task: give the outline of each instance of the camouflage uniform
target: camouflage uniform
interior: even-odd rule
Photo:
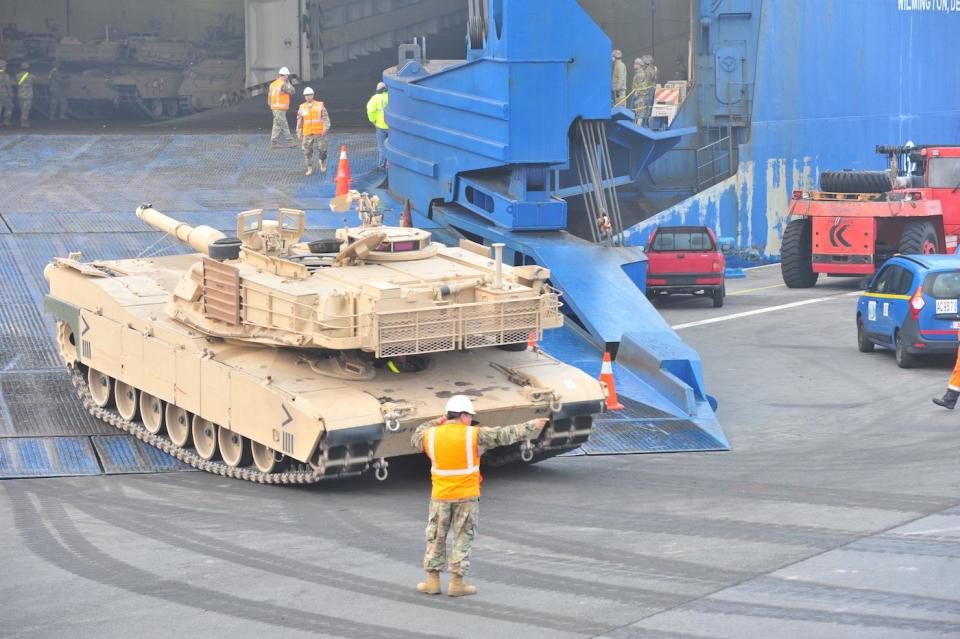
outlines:
[[[63,75],[57,66],[50,71],[48,82],[49,100],[49,120],[62,119],[67,119],[67,100],[64,93],[64,80]]]
[[[29,127],[29,117],[32,105],[33,97],[33,74],[26,70],[19,72],[17,79],[17,89],[20,108],[20,123],[22,127]]]
[[[320,135],[305,135],[301,132],[303,127],[302,120],[298,112],[297,133],[297,137],[301,138],[301,148],[303,152],[307,168],[312,172],[314,162],[313,158],[315,153],[319,162],[321,172],[326,172],[326,163],[328,152],[328,136],[331,126],[331,121],[327,110],[324,105],[322,111],[322,118],[324,125],[324,133]]]
[[[457,500],[430,500],[426,538],[426,550],[423,563],[425,571],[440,571],[446,566],[450,572],[464,577],[469,571],[471,549],[477,530],[479,511],[479,497]],[[481,457],[486,450],[516,443],[530,438],[538,432],[535,420],[520,424],[500,427],[480,427],[478,434],[478,447]],[[420,425],[413,434],[411,442],[416,450],[423,452],[425,435],[428,429],[438,425],[436,419]],[[451,551],[448,558],[446,550],[446,538],[451,529],[453,534]]]
[[[11,78],[4,67],[0,67],[0,117],[4,126],[11,126],[13,107],[13,102],[12,98],[13,92]]]

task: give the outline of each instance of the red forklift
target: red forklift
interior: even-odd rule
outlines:
[[[781,268],[783,280],[790,289],[812,287],[820,275],[870,277],[889,258],[896,254],[920,254],[951,253],[955,251],[960,233],[960,145],[877,146],[875,151],[888,157],[889,169],[885,171],[826,171],[820,175],[820,191],[795,191],[792,196],[789,221],[783,235],[781,251]]]

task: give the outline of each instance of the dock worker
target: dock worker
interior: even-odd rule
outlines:
[[[49,108],[49,118],[51,121],[56,119],[67,120],[67,103],[64,88],[64,75],[60,70],[57,62],[55,62],[53,67],[49,73],[48,80]]]
[[[626,81],[627,75],[625,65],[622,60],[622,52],[618,49],[614,49],[612,53],[612,101],[615,106],[624,99],[626,94]]]
[[[634,62],[634,72],[632,84],[633,100],[632,106],[635,114],[635,123],[645,126],[644,120],[646,115],[648,105],[650,105],[653,97],[654,85],[650,83],[647,65],[644,58],[636,58]]]
[[[279,148],[279,138],[281,134],[287,139],[289,146],[296,146],[295,140],[291,134],[287,120],[287,114],[290,104],[290,96],[296,92],[289,80],[289,71],[287,67],[281,67],[278,72],[278,77],[269,85],[268,96],[268,103],[272,112],[273,120],[271,135],[271,148]]]
[[[323,102],[315,100],[314,91],[311,87],[306,87],[303,91],[304,103],[298,108],[297,127],[297,136],[300,140],[307,168],[305,175],[309,176],[313,174],[313,158],[315,152],[318,156],[320,173],[326,173],[327,163],[328,134],[331,127],[330,117]]]
[[[385,143],[388,137],[388,126],[385,120],[385,112],[389,100],[387,88],[386,84],[381,81],[376,86],[376,92],[368,101],[366,106],[368,119],[375,127],[378,150],[378,158],[377,169],[381,170],[385,169],[386,162],[385,149]]]
[[[2,122],[2,126],[11,126],[12,115],[13,111],[13,84],[10,76],[7,72],[5,60],[0,60],[0,122]]]
[[[30,123],[29,119],[33,98],[33,85],[34,81],[33,76],[29,70],[30,68],[29,63],[25,62],[21,66],[21,70],[17,77],[17,90],[20,109],[20,126],[24,128],[30,128]]]
[[[947,389],[942,397],[932,399],[933,403],[951,410],[955,409],[957,403],[960,396],[960,350],[958,350],[956,362],[948,381]],[[960,338],[960,332],[957,337]]]
[[[426,550],[423,563],[427,576],[425,581],[417,584],[417,591],[427,594],[441,594],[439,573],[445,566],[452,574],[446,594],[456,597],[476,594],[476,588],[462,581],[469,571],[471,550],[478,522],[481,478],[480,459],[486,450],[512,444],[538,436],[548,420],[538,419],[515,425],[496,427],[476,427],[475,412],[471,399],[464,395],[454,395],[446,402],[446,416],[422,424],[414,432],[411,442],[416,450],[425,452],[431,461],[432,489],[426,533]],[[446,539],[451,530],[453,535],[451,551],[447,556]]]

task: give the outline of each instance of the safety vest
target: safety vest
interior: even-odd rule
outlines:
[[[480,496],[480,457],[478,447],[478,428],[455,422],[450,422],[428,430],[425,451],[431,460],[432,498],[438,500],[456,500]]]
[[[303,103],[299,108],[298,117],[302,118],[302,131],[303,135],[323,135],[325,131],[325,124],[322,117],[324,106],[323,102],[314,100],[311,104]]]
[[[385,110],[388,104],[389,98],[387,92],[376,94],[370,98],[367,104],[367,112],[369,121],[374,124],[377,128],[384,129],[388,129],[388,125],[385,121]]]
[[[22,85],[24,82],[29,76],[29,72],[24,72],[20,78],[18,82],[18,86]]]
[[[281,91],[285,81],[279,78],[270,83],[269,90],[268,100],[271,110],[281,110],[285,111],[289,109],[290,99],[290,95]]]

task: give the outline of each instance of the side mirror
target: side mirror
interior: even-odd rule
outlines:
[[[861,279],[859,282],[859,289],[864,291],[868,289],[870,283],[870,279]]]

